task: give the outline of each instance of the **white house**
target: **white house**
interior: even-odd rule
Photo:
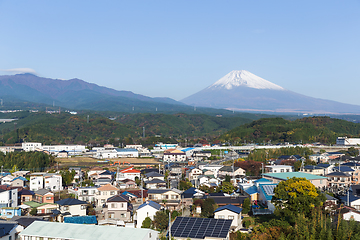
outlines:
[[[146,217],[149,217],[153,222],[156,212],[159,211],[161,209],[161,205],[153,201],[146,201],[146,202],[139,206],[137,210],[136,211],[136,216],[137,223],[136,227],[139,228],[141,228],[142,224]]]
[[[292,166],[284,165],[266,165],[265,168],[265,172],[268,173],[274,173],[289,172],[293,172],[293,168]]]
[[[89,202],[95,202],[96,194],[97,196],[98,191],[97,187],[79,187],[75,193],[75,194],[79,200]],[[70,188],[69,191],[70,193]]]
[[[224,166],[222,165],[208,164],[206,165],[201,165],[198,167],[202,170],[206,169],[207,170],[211,170],[209,171],[213,172],[213,174],[216,178],[218,175],[219,170]]]
[[[17,207],[18,205],[18,189],[17,188],[6,190],[0,189],[0,208],[5,207]]]
[[[130,168],[126,168],[119,171],[116,177],[116,181],[122,181],[120,180],[130,179],[134,181],[135,181],[136,176],[139,180],[140,178],[141,171],[133,168],[134,167],[128,167]]]
[[[32,173],[30,176],[30,190],[33,191],[35,191],[44,188],[44,175],[47,174],[43,172],[40,172],[36,173]]]
[[[241,228],[242,224],[241,214],[242,208],[229,204],[229,205],[224,206],[217,208],[214,212],[214,218],[217,219],[225,219],[232,220],[231,228],[232,227],[236,232],[236,230]]]
[[[343,218],[344,220],[348,220],[349,221],[353,219],[354,220],[358,222],[360,222],[360,214],[359,212],[351,211],[351,210],[348,212],[343,214]]]
[[[56,191],[63,190],[62,182],[62,178],[61,174],[51,174],[48,173],[44,175],[44,188],[52,191]]]
[[[59,211],[64,215],[79,216],[86,216],[86,212],[87,202],[78,200],[79,199],[68,198],[67,199],[63,199],[56,202],[55,203],[59,205]]]

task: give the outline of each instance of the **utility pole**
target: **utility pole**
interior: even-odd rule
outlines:
[[[171,240],[171,215],[169,210],[169,240]]]
[[[89,123],[89,115],[87,115],[87,123]]]
[[[143,179],[140,173],[141,183],[140,182],[141,186],[141,204],[143,204]]]

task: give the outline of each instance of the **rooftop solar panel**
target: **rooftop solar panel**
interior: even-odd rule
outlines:
[[[262,186],[264,190],[267,195],[274,195],[274,187],[275,189],[276,185],[262,185]]]

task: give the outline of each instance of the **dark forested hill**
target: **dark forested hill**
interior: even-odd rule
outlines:
[[[198,115],[180,114],[122,114],[111,112],[88,112],[76,115],[72,115],[68,113],[54,114],[47,114],[43,112],[31,113],[23,111],[21,112],[4,114],[0,113],[0,118],[15,118],[19,120],[8,123],[0,123],[0,140],[5,144],[10,144],[34,141],[49,144],[80,143],[82,144],[87,143],[97,144],[110,143],[118,144],[123,143],[130,143],[134,140],[139,140],[142,136],[144,126],[146,138],[150,138],[156,136],[160,136],[159,141],[168,138],[182,138],[217,137],[229,130],[242,124],[248,123],[265,115],[253,114],[241,114],[231,117],[212,116],[199,114]],[[141,139],[141,142],[147,142],[146,139]],[[105,116],[113,117],[112,120]],[[89,114],[89,122],[86,120]]]
[[[341,136],[358,137],[360,134],[360,124],[350,122],[343,120],[326,117],[310,117],[308,118],[303,118],[292,121],[281,118],[266,118],[257,120],[250,123],[235,128],[221,136],[220,140],[233,142],[235,143],[247,141],[246,142],[262,143],[271,141],[271,143],[292,142],[292,143],[309,142],[336,143],[336,137]]]

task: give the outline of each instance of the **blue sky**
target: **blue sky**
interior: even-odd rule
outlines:
[[[358,94],[360,87],[360,0],[336,1],[230,1],[168,1],[149,0],[143,1],[24,1],[0,0],[0,74],[14,74],[9,69],[23,69],[19,71],[35,71],[38,76],[63,79],[79,78],[90,82],[120,90],[128,90],[149,96],[170,97],[179,100],[207,87],[232,70],[247,70],[287,89],[310,96],[360,105]]]

